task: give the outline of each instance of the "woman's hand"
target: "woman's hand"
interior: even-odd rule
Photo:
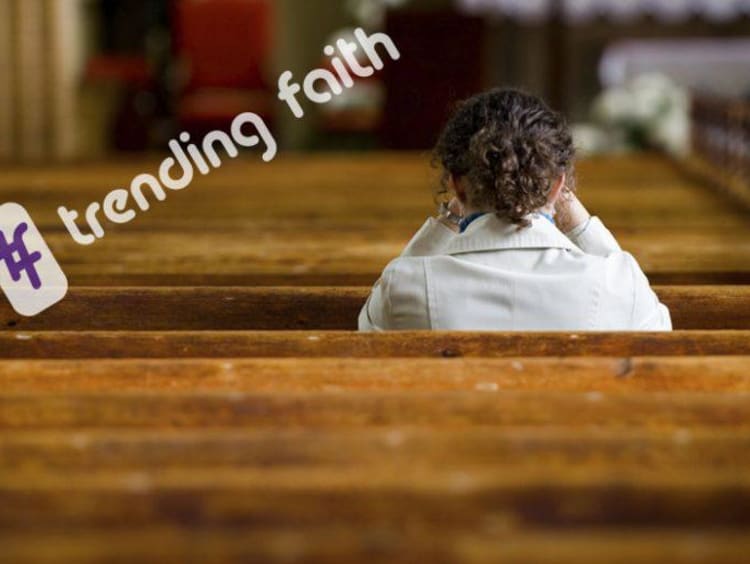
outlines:
[[[452,230],[458,232],[459,228],[458,221],[465,216],[464,206],[457,197],[453,197],[447,205],[445,211],[442,211],[438,218],[439,221]]]
[[[574,193],[564,187],[561,193],[555,204],[555,222],[558,228],[564,233],[569,232],[587,221],[590,217],[589,213]]]

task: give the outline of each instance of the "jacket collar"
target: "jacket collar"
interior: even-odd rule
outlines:
[[[555,225],[545,218],[537,214],[530,214],[527,218],[532,222],[529,227],[519,229],[518,226],[499,218],[493,213],[488,213],[471,222],[464,232],[456,235],[448,244],[443,252],[448,255],[465,253],[506,249],[545,248],[558,248],[571,250],[578,249]]]

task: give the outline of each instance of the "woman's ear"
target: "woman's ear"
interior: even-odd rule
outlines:
[[[449,189],[453,191],[458,199],[463,203],[466,203],[466,193],[465,180],[462,178],[457,178],[450,174],[448,180],[448,185]]]
[[[562,174],[554,183],[550,191],[547,202],[549,206],[550,205],[554,206],[565,186],[566,180],[566,174],[562,172]]]

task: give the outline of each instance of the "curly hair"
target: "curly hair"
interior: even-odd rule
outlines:
[[[441,194],[448,193],[447,181],[450,176],[467,180],[467,203],[476,209],[493,211],[501,218],[523,227],[530,223],[524,217],[545,205],[553,181],[565,172],[570,182],[567,187],[572,190],[574,150],[571,134],[563,116],[551,110],[538,97],[513,89],[496,89],[480,94],[460,103],[442,131],[433,153],[433,163],[443,168]]]

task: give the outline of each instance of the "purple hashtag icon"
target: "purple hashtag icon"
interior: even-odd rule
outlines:
[[[35,291],[41,287],[41,281],[34,263],[42,259],[42,254],[37,251],[30,253],[23,241],[23,237],[28,228],[27,223],[23,222],[18,224],[14,232],[12,242],[9,244],[1,230],[0,232],[0,262],[4,261],[13,281],[19,281],[21,277],[22,272],[26,272],[28,278]]]

